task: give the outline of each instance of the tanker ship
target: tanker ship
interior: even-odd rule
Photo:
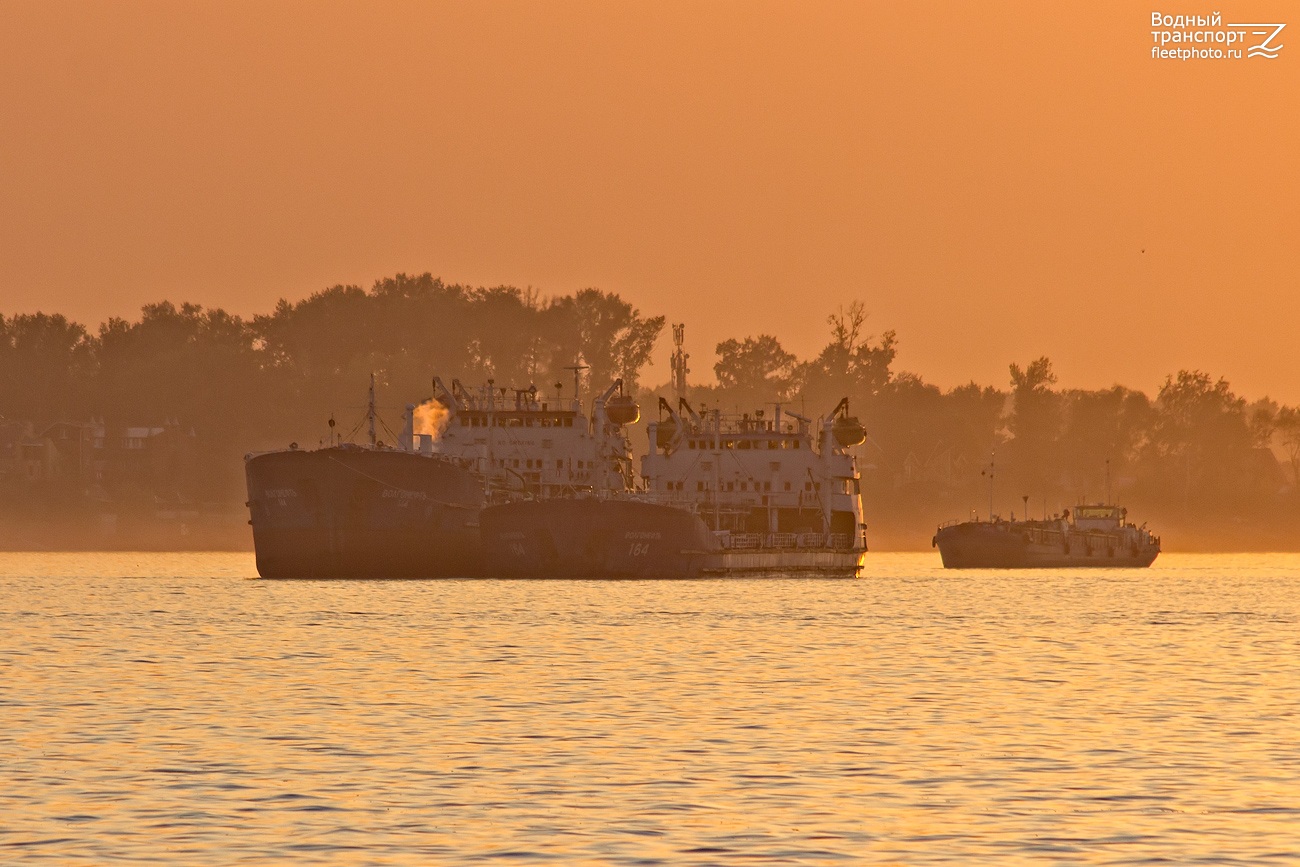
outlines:
[[[288,449],[246,455],[245,468],[258,574],[268,578],[371,578],[482,577],[491,575],[480,534],[480,515],[485,506],[525,498],[571,497],[623,486],[631,465],[620,465],[605,436],[618,437],[618,425],[608,419],[626,418],[630,399],[621,395],[621,380],[610,386],[600,402],[605,423],[598,429],[584,413],[577,391],[579,369],[575,369],[574,399],[565,400],[557,383],[555,397],[543,397],[537,389],[497,388],[492,381],[474,390],[434,377],[434,397],[419,406],[407,405],[402,432],[390,446],[377,438],[373,376],[367,415],[369,442],[344,442],[331,435],[329,445],[309,451],[292,444]]]
[[[858,473],[849,448],[865,441],[865,432],[843,399],[831,414],[818,422],[777,407],[769,419],[761,409],[734,419],[717,411],[697,412],[684,397],[684,359],[681,326],[675,326],[674,376],[680,393],[676,407],[659,398],[659,420],[648,424],[649,452],[641,459],[641,486],[628,476],[576,497],[520,500],[489,507],[481,515],[481,529],[491,572],[516,577],[630,578],[686,578],[720,576],[849,577],[860,574],[866,546]],[[607,407],[597,400],[592,425],[607,426],[608,466],[625,466],[630,447],[613,436]]]
[[[865,431],[849,413],[846,399],[820,425],[778,407],[770,420],[761,411],[732,420],[716,411],[698,414],[684,398],[676,408],[660,399],[661,419],[648,425],[652,451],[641,459],[644,487],[569,499],[525,500],[488,507],[480,518],[491,571],[515,577],[684,578],[718,576],[854,577],[861,571],[866,546],[858,474],[848,447],[864,441]]]
[[[1112,504],[1081,505],[1054,518],[1041,520],[1002,520],[995,517],[987,521],[948,522],[939,527],[931,543],[938,548],[945,568],[1051,568],[1074,567],[1149,567],[1160,551],[1161,540],[1144,527],[1128,523],[1126,509]]]

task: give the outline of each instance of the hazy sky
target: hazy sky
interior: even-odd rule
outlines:
[[[250,315],[332,285],[428,270],[454,283],[531,285],[550,295],[596,285],[631,300],[645,313],[685,322],[695,378],[710,376],[716,342],[768,331],[803,356],[825,343],[827,313],[860,298],[874,328],[900,334],[899,366],[944,386],[971,380],[1006,386],[1008,362],[1051,356],[1064,386],[1097,387],[1119,382],[1154,393],[1167,373],[1191,366],[1227,377],[1239,393],[1300,402],[1296,324],[1300,319],[1300,5],[1266,0],[1234,0],[1223,21],[1285,22],[1278,59],[1152,60],[1151,12],[1208,14],[1230,4],[981,2],[389,3],[4,3],[0,40],[0,313],[60,311],[93,327],[110,315],[134,317],[143,302],[185,299]],[[667,380],[666,347],[644,379]]]

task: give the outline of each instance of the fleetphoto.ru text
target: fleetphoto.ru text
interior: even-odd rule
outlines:
[[[1206,15],[1169,15],[1157,11],[1151,13],[1152,59],[1203,60],[1277,59],[1282,48],[1281,35],[1286,23],[1264,23],[1244,21],[1235,23],[1223,23],[1222,14],[1216,11]]]

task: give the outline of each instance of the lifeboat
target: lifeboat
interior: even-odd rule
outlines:
[[[639,405],[629,396],[620,394],[609,398],[605,408],[606,416],[612,424],[622,426],[634,424],[640,419]]]
[[[671,417],[658,423],[656,431],[656,447],[659,449],[667,449],[671,444],[677,434],[678,426],[676,421]]]
[[[856,417],[844,415],[840,415],[835,420],[832,427],[832,434],[840,447],[849,447],[861,444],[866,441],[866,430]]]

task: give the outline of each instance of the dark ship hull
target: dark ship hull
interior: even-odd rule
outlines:
[[[481,514],[481,532],[490,571],[500,576],[536,578],[688,578],[700,576],[709,553],[719,547],[699,517],[685,510],[637,500],[584,498],[524,501],[491,506]]]
[[[938,530],[933,543],[939,548],[944,568],[1072,568],[1079,567],[1140,568],[1150,566],[1160,551],[1158,543],[1132,539],[1116,532],[1062,532],[1054,528],[1036,526],[1023,522],[968,522],[943,527]]]
[[[849,547],[848,536],[841,547],[826,547],[823,534],[769,534],[714,534],[697,514],[681,507],[628,498],[588,498],[516,502],[488,507],[481,515],[481,528],[489,569],[498,576],[540,578],[626,578],[665,579],[711,577],[855,577],[862,567],[863,551]]]
[[[474,473],[451,460],[398,450],[340,446],[310,451],[293,449],[250,456],[245,466],[257,567],[263,578],[400,578],[478,576],[485,574],[477,520],[483,503],[482,487]]]

